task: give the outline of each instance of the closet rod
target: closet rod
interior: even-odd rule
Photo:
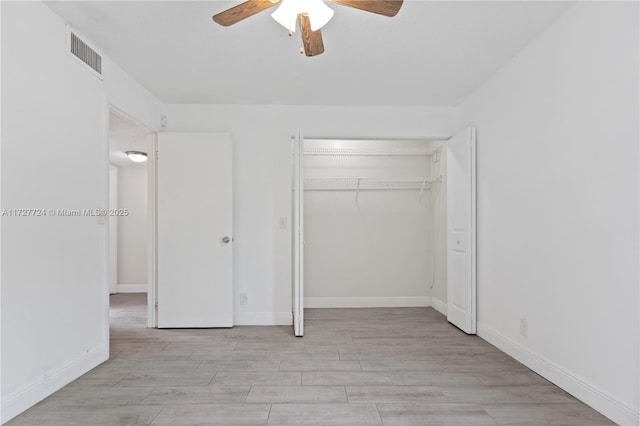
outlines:
[[[404,156],[408,157],[421,156],[432,156],[432,153],[330,153],[310,152],[312,153],[305,152],[304,155],[309,156],[325,156],[356,157],[379,156]]]
[[[357,181],[366,182],[379,182],[402,183],[418,183],[422,184],[424,182],[428,183],[432,183],[436,181],[439,181],[439,177],[434,178],[428,177],[408,177],[404,178],[368,177],[340,177],[338,178],[309,178],[305,179],[305,182],[350,182],[357,183]]]
[[[419,190],[423,192],[430,189],[434,179],[426,178],[405,179],[355,178],[347,179],[306,179],[304,189],[308,191],[356,191],[389,190]]]
[[[366,191],[389,191],[393,190],[414,191],[420,191],[419,185],[414,187],[376,187],[362,188],[364,187],[356,188],[313,188],[305,187],[304,190],[307,191],[359,191],[357,192]],[[423,192],[424,191],[430,191],[432,188],[424,188]]]
[[[313,179],[309,178],[304,180],[304,190],[311,190],[341,191],[350,190],[419,190],[422,192],[431,189],[431,184],[441,181],[440,175],[434,178],[417,177],[409,178],[364,178],[360,177],[348,178],[319,178]]]

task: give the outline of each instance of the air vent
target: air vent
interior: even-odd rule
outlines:
[[[71,53],[101,76],[102,72],[102,57],[94,50],[90,47],[71,30],[69,33],[69,48]]]

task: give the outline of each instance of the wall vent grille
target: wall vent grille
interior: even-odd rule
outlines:
[[[70,31],[70,52],[79,59],[99,74],[102,75],[102,57],[75,34]]]

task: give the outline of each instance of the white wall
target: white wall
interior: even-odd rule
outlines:
[[[118,209],[128,211],[127,215],[118,216],[118,292],[146,292],[148,283],[147,275],[148,239],[148,192],[146,163],[135,164],[137,165],[118,167]]]
[[[461,106],[467,123],[477,126],[478,184],[478,308],[479,334],[621,424],[638,424],[639,379],[638,210],[638,3],[579,2],[505,66]],[[528,320],[528,338],[519,334],[520,318]]]
[[[104,57],[104,83],[96,78],[65,53],[65,27],[63,21],[41,2],[2,2],[2,130],[2,209],[85,209],[106,208],[108,203],[108,173],[106,137],[107,97],[111,95],[136,118],[154,127],[153,116],[160,111],[160,104],[150,95]],[[2,217],[2,301],[1,312],[2,334],[2,422],[9,419],[106,359],[108,354],[108,316],[107,225],[98,225],[95,217]]]
[[[299,127],[307,137],[380,138],[440,138],[452,135],[459,120],[456,110],[452,108],[412,107],[344,107],[334,106],[318,107],[191,105],[165,105],[164,110],[168,118],[168,131],[199,131],[230,132],[234,140],[234,242],[235,324],[291,324],[291,229],[279,229],[278,218],[284,215],[291,224],[291,138]],[[248,292],[248,305],[239,305],[239,292]]]

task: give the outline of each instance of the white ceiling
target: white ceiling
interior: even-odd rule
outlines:
[[[110,163],[119,167],[143,167],[147,163],[133,163],[126,155],[126,151],[136,151],[147,152],[149,147],[150,137],[149,131],[143,127],[133,122],[117,113],[112,111],[109,118],[109,155]]]
[[[472,2],[407,0],[395,19],[332,4],[336,14],[322,31],[326,50],[324,54],[310,58],[298,53],[301,43],[298,33],[292,37],[270,17],[270,11],[265,11],[231,27],[221,27],[211,20],[212,15],[240,3],[236,1],[57,1],[48,3],[50,7],[162,101],[166,103],[360,105],[456,105],[484,82],[523,47],[562,14],[573,3],[554,1],[523,1]]]

